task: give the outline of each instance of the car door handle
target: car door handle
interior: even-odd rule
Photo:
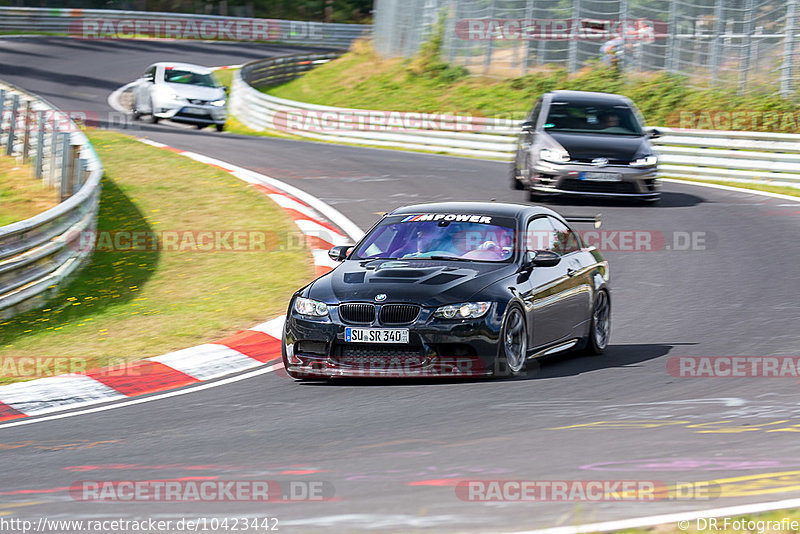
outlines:
[[[572,277],[578,273],[578,269],[568,268],[567,271],[567,276]]]

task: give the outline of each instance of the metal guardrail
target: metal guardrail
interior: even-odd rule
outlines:
[[[356,39],[370,34],[372,26],[366,25],[233,17],[212,15],[96,9],[59,9],[24,7],[0,7],[0,32],[43,33],[63,34],[86,39],[151,37],[214,40],[249,41],[271,41],[346,49]]]
[[[248,63],[234,75],[230,101],[231,112],[248,127],[256,131],[275,130],[317,140],[415,150],[496,159],[511,160],[515,153],[519,121],[457,115],[355,109],[316,105],[274,97],[257,90],[290,80],[333,56],[311,55],[293,55]],[[800,135],[762,132],[675,129],[658,127],[664,135],[655,142],[660,156],[660,175],[679,177],[785,184],[800,187]]]
[[[52,187],[60,200],[58,205],[29,219],[0,227],[0,319],[7,318],[43,304],[56,293],[70,275],[82,266],[94,249],[94,235],[101,188],[102,166],[89,140],[69,117],[44,100],[7,83],[0,82],[0,146],[3,154],[31,164],[33,180],[42,180],[44,186]]]

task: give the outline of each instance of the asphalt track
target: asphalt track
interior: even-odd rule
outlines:
[[[605,357],[560,359],[542,364],[521,379],[497,381],[298,384],[276,372],[197,392],[98,413],[0,429],[0,518],[81,519],[215,517],[278,517],[281,531],[502,531],[572,524],[796,497],[800,471],[798,378],[677,378],[667,372],[666,361],[673,356],[799,356],[797,328],[800,311],[797,234],[800,230],[800,205],[782,200],[680,184],[665,184],[662,204],[650,208],[616,203],[562,202],[553,206],[564,214],[604,214],[604,230],[650,230],[664,235],[669,246],[656,251],[606,251],[612,273],[613,327],[611,345]],[[509,189],[505,163],[198,131],[162,124],[137,126],[131,133],[248,167],[313,193],[366,228],[388,208],[415,202],[447,199],[525,201],[524,193]],[[107,94],[136,77],[151,61],[173,59],[218,66],[291,51],[289,47],[197,43],[85,41],[51,38],[0,39],[0,77],[38,93],[65,110],[89,110],[107,116]],[[222,480],[323,480],[336,488],[334,501],[262,504],[243,502],[195,503],[94,503],[73,500],[65,489],[78,480],[172,480],[187,477],[215,477]],[[721,497],[647,502],[466,502],[457,498],[452,479],[589,480],[721,481]],[[692,232],[705,238],[705,249],[675,250],[674,232]]]

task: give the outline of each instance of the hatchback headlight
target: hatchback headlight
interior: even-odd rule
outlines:
[[[464,303],[448,305],[439,307],[434,313],[435,317],[447,319],[471,319],[483,317],[489,311],[491,304],[490,302],[473,302],[471,303]]]
[[[540,157],[542,160],[554,163],[566,163],[570,161],[570,156],[565,150],[549,148],[545,148],[540,151]]]
[[[220,100],[215,100],[210,102],[211,105],[214,106],[220,107],[225,105],[226,101],[225,99],[218,99]]]
[[[294,304],[294,310],[301,315],[316,317],[323,317],[328,315],[328,307],[325,303],[311,299],[301,297],[297,297]]]
[[[631,166],[636,167],[647,167],[656,165],[658,161],[658,157],[655,155],[650,155],[641,157],[630,163]]]

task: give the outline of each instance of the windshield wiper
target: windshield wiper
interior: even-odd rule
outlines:
[[[426,256],[419,258],[415,258],[417,259],[426,258],[434,260],[442,260],[465,261],[474,261],[469,259],[456,256],[433,255],[431,256]]]

